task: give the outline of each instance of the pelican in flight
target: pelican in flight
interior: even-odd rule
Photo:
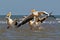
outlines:
[[[23,25],[33,19],[34,19],[35,22],[37,17],[38,18],[40,16],[45,14],[48,15],[48,13],[44,11],[36,11],[34,8],[31,12],[33,13],[31,14],[24,19],[21,23],[16,26],[19,27],[22,25]]]
[[[12,20],[11,17],[11,12],[7,12],[9,13],[6,15],[6,20],[8,25],[7,29],[10,29],[8,28],[13,27],[17,25],[17,19]]]

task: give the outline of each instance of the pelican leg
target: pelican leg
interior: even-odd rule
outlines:
[[[8,25],[7,29],[11,28],[9,27]]]

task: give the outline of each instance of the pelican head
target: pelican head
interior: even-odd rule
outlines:
[[[7,16],[6,14],[6,20],[9,20],[11,16],[11,12],[8,12]]]
[[[33,15],[34,16],[38,16],[38,12],[34,9],[31,10],[31,11]]]
[[[8,12],[9,13],[5,16],[10,17],[11,17],[11,12]]]
[[[37,10],[33,9],[32,8],[31,12],[35,12]]]

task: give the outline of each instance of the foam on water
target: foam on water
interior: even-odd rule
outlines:
[[[5,21],[0,21],[1,25],[2,24],[8,23]]]

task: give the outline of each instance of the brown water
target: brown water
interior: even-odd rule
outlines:
[[[40,26],[44,28],[38,31],[31,31],[29,28],[28,24],[22,26],[16,30],[14,29],[6,29],[7,25],[5,24],[0,24],[0,40],[60,40],[60,24],[43,24]]]

